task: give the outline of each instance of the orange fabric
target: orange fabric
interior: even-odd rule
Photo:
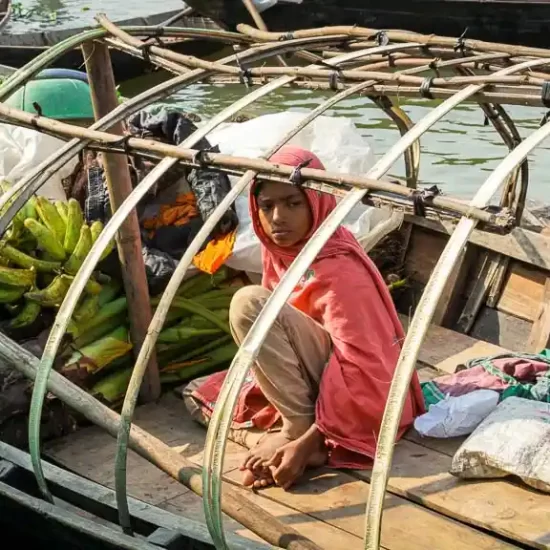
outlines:
[[[225,262],[230,257],[232,253],[236,238],[237,230],[235,230],[220,238],[210,241],[204,250],[195,255],[193,263],[197,268],[206,273],[211,274],[215,273]]]
[[[196,200],[194,193],[190,192],[178,196],[174,204],[166,205],[161,205],[158,216],[145,219],[143,223],[143,227],[148,230],[150,238],[153,238],[155,232],[158,228],[166,226],[181,226],[186,224],[192,219],[199,216]],[[216,272],[232,254],[236,238],[236,229],[234,231],[220,238],[210,241],[204,250],[197,254],[194,258],[193,262],[196,267],[205,273],[212,274]]]
[[[193,218],[197,217],[199,214],[197,207],[195,195],[191,192],[178,195],[174,204],[166,205],[161,205],[159,213],[156,217],[145,219],[142,226],[153,234],[156,229],[165,226],[179,226],[187,224]]]

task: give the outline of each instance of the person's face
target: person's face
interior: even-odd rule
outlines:
[[[305,193],[299,189],[288,184],[271,182],[262,184],[261,189],[256,199],[258,206],[260,224],[266,235],[276,244],[281,247],[291,247],[305,239],[311,228],[312,222],[312,213]]]

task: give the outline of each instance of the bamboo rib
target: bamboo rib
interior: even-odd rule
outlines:
[[[253,19],[256,25],[260,30],[265,31],[269,31],[260,13],[257,9],[254,3],[250,0],[242,0],[242,2]],[[281,55],[276,58],[281,66],[288,66]]]
[[[367,506],[365,522],[365,550],[380,550],[380,532],[384,497],[393,455],[394,444],[402,411],[420,348],[428,330],[433,315],[446,284],[454,269],[462,250],[476,225],[476,221],[465,216],[456,227],[438,261],[425,288],[409,328],[391,384],[378,441]],[[499,164],[476,194],[470,205],[482,208],[486,206],[508,176],[527,156],[536,147],[550,135],[550,122],[534,132],[520,144]]]
[[[351,191],[337,206],[333,212],[309,240],[279,283],[241,345],[230,368],[221,391],[208,429],[203,472],[203,481],[206,495],[212,495],[212,509],[214,518],[206,518],[209,523],[221,524],[221,496],[219,484],[227,437],[236,400],[247,373],[255,359],[268,331],[294,288],[321,248],[351,210],[364,196],[364,191]],[[462,90],[445,102],[441,104],[425,117],[393,146],[375,165],[368,175],[378,177],[383,175],[410,144],[465,98],[475,93],[480,87],[472,85]],[[550,60],[535,60],[502,70],[503,75],[533,67],[548,64]],[[385,484],[382,491],[382,498],[385,490]]]
[[[16,123],[45,132],[59,138],[75,138],[102,145],[101,150],[111,151],[113,145],[117,145],[123,137],[105,132],[96,131],[41,117],[0,104],[0,117],[9,122]],[[413,196],[414,190],[386,180],[376,180],[361,176],[304,168],[302,172],[307,187],[309,181],[333,186],[341,190],[346,190],[350,187],[355,187],[373,192],[377,191],[409,199]],[[283,165],[276,165],[264,160],[208,152],[202,154],[202,166],[209,166],[240,174],[245,170],[254,170],[260,174],[260,179],[278,182],[288,182],[292,169]],[[126,142],[128,152],[140,154],[154,152],[158,155],[154,158],[169,156],[191,167],[200,167],[193,161],[201,151],[190,148],[183,148],[155,141],[138,138],[129,138]],[[467,212],[481,222],[492,225],[503,226],[507,224],[507,216],[503,216],[478,209],[470,209],[462,202],[446,196],[436,196],[431,199],[431,207],[443,209],[456,214],[463,214]],[[362,84],[357,84],[354,90],[346,89],[346,94],[354,94]],[[122,154],[126,150],[118,149]]]
[[[329,33],[336,33],[344,35],[350,39],[355,38],[373,38],[383,31],[390,41],[419,42],[427,46],[443,46],[454,48],[458,42],[457,37],[448,37],[433,35],[425,35],[411,31],[374,29],[355,26],[337,26],[293,31],[292,33],[272,32],[261,31],[246,24],[239,24],[236,29],[243,34],[258,41],[270,42],[287,39],[290,35],[294,38],[299,38],[324,36]],[[470,39],[461,39],[465,50],[475,50],[485,52],[501,51],[510,55],[546,58],[550,57],[550,50],[539,48],[496,43]]]
[[[543,85],[544,79],[527,75],[519,76],[504,76],[490,75],[476,76],[469,76],[442,78],[434,78],[432,83],[433,87],[442,87],[482,83],[489,84],[518,84]],[[153,53],[170,61],[178,62],[192,68],[200,68],[234,76],[241,76],[242,69],[199,59],[195,57],[181,54],[152,45],[149,49]],[[300,67],[286,67],[251,67],[247,69],[250,76],[292,76],[326,80],[330,78],[333,72],[324,68]],[[387,73],[375,71],[343,70],[338,72],[342,79],[353,80],[363,80],[372,79],[381,82],[392,82],[404,85],[420,85],[423,81],[421,77],[408,76],[404,72],[396,73]],[[135,47],[140,47],[141,41],[132,39],[129,35],[122,39],[123,32],[114,25],[104,16],[100,15],[96,18],[112,35]],[[411,47],[411,45],[402,45],[396,44],[394,49],[398,50],[406,46]]]
[[[495,103],[513,105],[539,107],[545,107],[541,99],[540,88],[531,87],[527,88],[517,87],[502,87],[496,86],[491,90],[481,91],[467,99],[468,103]],[[422,95],[420,86],[397,86],[381,84],[374,84],[373,86],[363,91],[361,96],[375,97],[383,95],[393,97],[418,99]],[[350,83],[338,81],[334,89],[329,83],[304,80],[296,80],[286,85],[287,87],[319,91],[339,91],[351,87]],[[430,94],[434,100],[446,99],[458,92],[462,88],[430,88]],[[202,79],[201,81],[216,84],[240,84],[239,79],[225,76],[215,76]],[[251,80],[253,85],[261,85],[266,83],[267,79],[260,79],[256,78]]]

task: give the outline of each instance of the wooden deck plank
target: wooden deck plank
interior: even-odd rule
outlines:
[[[309,538],[323,548],[338,550],[361,550],[363,547],[362,538],[352,535],[340,529],[319,521],[308,515],[267,498],[261,494],[256,494],[243,489],[246,498],[258,505],[285,523],[290,525]],[[205,522],[202,499],[193,493],[189,493],[161,504],[162,508],[177,514],[182,514],[195,520]],[[243,527],[234,529],[235,534],[257,541],[262,540]],[[225,529],[229,526],[228,522],[224,521]]]
[[[116,441],[109,435],[97,428],[91,426],[54,442],[46,446],[45,454],[72,471],[107,487],[114,488],[114,461],[116,449]],[[129,495],[137,499],[156,505],[168,499],[173,498],[190,490],[130,450],[127,465],[128,489]]]
[[[488,480],[476,482],[465,482],[448,473],[451,459],[465,438],[440,439],[424,438],[411,429],[396,447],[388,490],[394,494],[406,497],[446,516],[502,535],[513,540],[534,548],[550,548],[550,497],[521,485],[504,480]],[[430,379],[437,371],[454,372],[458,364],[477,357],[507,352],[508,350],[432,324],[419,355],[420,363],[426,367],[418,369],[422,379]],[[358,478],[370,480],[370,472],[353,472]],[[408,321],[402,317],[406,327]]]
[[[431,325],[423,344],[419,354],[419,361],[425,365],[428,365],[446,373],[454,373],[458,365],[472,359],[479,357],[504,353],[508,351],[506,349],[439,326]],[[401,322],[407,330],[409,323],[409,319],[404,315],[400,315]]]
[[[107,433],[96,427],[89,427],[50,443],[46,447],[46,454],[77,473],[110,488],[114,488],[114,472],[115,440]],[[179,450],[186,458],[199,465],[202,461],[206,430],[194,422],[189,416],[182,400],[171,394],[165,394],[157,404],[149,404],[136,409],[136,424]],[[131,451],[128,455],[128,491],[131,496],[188,518],[204,522],[202,499]],[[244,497],[261,504],[263,508],[314,540],[336,550],[361,550],[362,540],[339,529],[319,522],[308,516],[242,489]],[[228,440],[223,472],[233,471],[238,465],[246,449]],[[224,525],[228,531],[256,541],[260,539],[231,518],[224,516]]]
[[[413,428],[405,434],[404,439],[421,446],[438,452],[452,458],[460,446],[466,439],[466,437],[442,438],[423,437]]]
[[[408,498],[444,515],[468,524],[483,528],[533,548],[550,549],[550,496],[501,480],[466,482],[448,473],[450,458],[441,453],[405,440],[396,446],[388,490],[394,494]],[[371,471],[355,471],[354,475],[361,479],[370,480]]]
[[[116,441],[108,434],[99,428],[92,426],[54,441],[46,445],[46,454],[77,473],[109,487],[114,487],[114,462],[116,450]],[[177,447],[181,454],[190,459],[201,454],[204,446],[205,431],[192,420],[186,411],[183,401],[170,394],[166,394],[155,404],[150,404],[137,408],[135,422],[141,427],[173,447]],[[133,497],[155,505],[186,493],[188,489],[132,451],[128,452],[128,492]],[[242,448],[232,442],[228,442],[225,465],[225,470],[235,468],[242,453]]]
[[[490,536],[445,518],[407,500],[389,494],[386,499],[382,528],[381,545],[392,550],[425,550],[431,548],[442,550],[460,550],[481,549],[502,550],[516,548]],[[276,502],[303,513],[358,537],[364,537],[364,520],[369,488],[368,484],[348,474],[324,468],[313,472],[291,491],[287,491],[274,487],[262,490],[261,494]],[[237,481],[239,477],[239,472],[233,472],[228,475]],[[332,548],[325,542],[324,548]]]
[[[363,524],[368,485],[345,473],[322,471],[313,481],[298,485],[291,493],[273,488],[258,496],[243,488],[243,495],[259,503],[265,508],[326,548],[347,550],[362,548]],[[389,495],[388,509],[384,517],[384,532],[383,545],[388,550],[400,550],[433,548],[465,550],[471,548],[502,550],[510,547],[485,534],[455,522],[399,497]],[[114,440],[98,428],[91,427],[48,445],[48,454],[78,473],[108,486],[113,486]],[[171,440],[170,445],[182,449],[182,454],[200,464],[206,431],[191,420],[181,400],[172,395],[165,395],[158,406],[148,405],[138,408],[136,423],[157,436],[163,435]],[[129,462],[129,491],[132,495],[194,519],[202,517],[202,506],[199,498],[148,463],[130,453]],[[231,479],[240,480],[240,473],[235,470],[244,448],[229,441],[224,471]],[[227,526],[233,532],[248,536],[245,529],[228,519]],[[449,537],[442,537],[441,532],[450,533]],[[456,547],[457,540],[462,542]]]
[[[87,509],[93,504],[93,508],[107,520],[116,522],[118,516],[115,492],[110,488],[43,461],[44,472],[50,488],[55,496],[60,497],[78,507],[80,512],[84,513],[82,508]],[[130,512],[135,521],[134,526],[139,533],[140,525],[155,526],[174,531],[178,531],[191,538],[205,543],[212,542],[204,521],[194,521],[191,515],[182,515],[180,510],[174,514],[129,496],[128,501]],[[33,472],[30,456],[24,452],[0,442],[0,456],[29,472]],[[261,545],[251,545],[250,542],[235,538],[231,533],[227,533],[229,544],[231,548],[239,549],[266,548],[265,543]],[[226,517],[226,524],[231,529],[231,521],[237,529],[242,530],[241,525]],[[192,495],[201,502],[199,498],[190,491],[179,497],[183,499]],[[93,516],[94,521],[102,522],[98,516]]]

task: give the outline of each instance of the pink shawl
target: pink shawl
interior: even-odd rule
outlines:
[[[291,296],[289,302],[321,324],[330,335],[333,345],[333,352],[323,374],[316,406],[316,422],[330,449],[329,465],[340,468],[365,468],[371,465],[390,384],[399,355],[404,334],[390,294],[379,271],[350,232],[340,226],[327,242]],[[270,290],[274,289],[302,248],[303,243],[291,248],[279,248],[264,233],[260,225],[253,183],[250,195],[250,209],[254,229],[262,244],[263,279],[261,284]],[[242,391],[234,418],[234,427],[254,426],[267,429],[278,420],[278,413],[265,399],[251,376]],[[336,207],[334,196],[310,190],[305,190],[312,211],[313,223],[308,239]],[[411,426],[415,417],[425,411],[420,384],[415,374],[402,416],[399,437]],[[269,160],[294,167],[309,159],[308,168],[325,169],[319,159],[310,152],[294,147],[284,147]],[[211,413],[226,372],[212,375],[194,394],[202,403],[207,414]]]

